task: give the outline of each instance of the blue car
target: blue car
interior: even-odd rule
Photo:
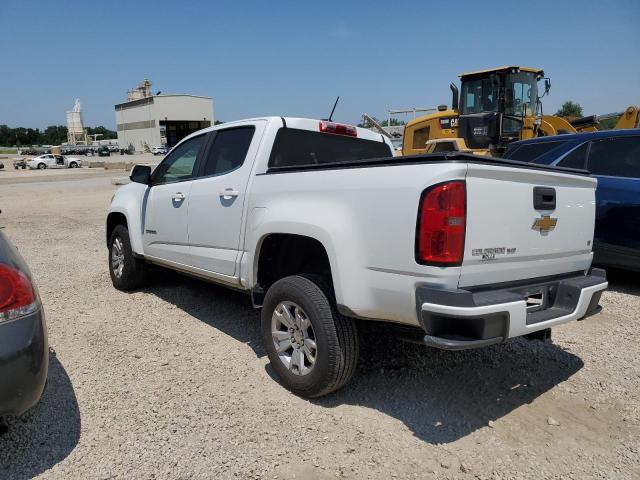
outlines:
[[[515,160],[558,166],[587,169],[599,180],[596,192],[596,221],[594,237],[594,263],[605,266],[640,271],[640,129],[626,129],[562,135],[525,140],[512,143],[505,153],[504,157]]]

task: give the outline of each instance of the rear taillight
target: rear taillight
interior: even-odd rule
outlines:
[[[18,270],[10,266],[4,264],[0,264],[0,322],[11,320],[35,312],[38,308],[37,296],[33,286],[28,277]]]
[[[319,128],[320,132],[329,133],[348,136],[357,137],[357,128],[349,125],[342,124],[326,121],[320,121]]]
[[[466,190],[464,181],[452,181],[433,186],[423,192],[421,199],[417,223],[416,246],[416,259],[418,263],[431,265],[448,266],[461,265],[463,258],[466,222]]]

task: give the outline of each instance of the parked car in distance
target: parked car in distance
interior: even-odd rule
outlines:
[[[120,149],[119,145],[114,144],[110,144],[106,146],[108,148],[110,152],[118,152]]]
[[[151,153],[154,155],[166,155],[167,151],[167,148],[165,147],[154,147],[151,149]]]
[[[505,153],[506,158],[548,165],[586,169],[598,179],[596,194],[596,218],[594,238],[594,263],[604,266],[630,270],[640,271],[640,129],[625,129],[573,134],[546,137],[516,142],[511,145]]]
[[[78,168],[82,166],[82,161],[76,157],[68,157],[61,155],[49,154],[45,154],[33,158],[26,162],[27,167],[31,169],[63,168]]]
[[[148,262],[248,292],[255,307],[261,309],[261,337],[273,369],[287,389],[306,397],[318,397],[340,388],[352,377],[358,356],[357,321],[396,322],[428,346],[449,350],[476,348],[501,343],[515,337],[546,338],[550,328],[597,312],[600,295],[607,286],[605,271],[591,268],[596,180],[584,172],[471,155],[446,153],[396,158],[390,140],[369,130],[332,122],[297,118],[270,117],[222,124],[195,133],[178,143],[155,169],[140,164],[131,170],[131,183],[117,190],[108,209],[106,224],[109,270],[114,287],[125,291],[143,286]]]
[[[98,156],[110,156],[111,152],[111,151],[108,146],[102,146],[98,148],[97,151]]]
[[[30,272],[24,260],[4,233],[0,229],[0,417],[11,415],[20,415],[35,405],[41,397],[46,381],[48,369],[48,342],[44,311]]]

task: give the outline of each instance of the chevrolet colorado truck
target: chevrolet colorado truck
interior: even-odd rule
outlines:
[[[138,165],[131,170],[131,183],[118,189],[111,202],[106,221],[109,269],[114,288],[128,290],[143,286],[150,263],[250,293],[253,306],[261,309],[261,335],[272,366],[284,386],[304,397],[318,397],[342,387],[353,374],[358,355],[358,321],[390,321],[416,333],[427,346],[452,350],[475,348],[504,342],[511,338],[548,332],[549,328],[596,313],[601,293],[607,286],[605,271],[591,268],[596,180],[584,171],[455,153],[394,157],[391,142],[371,131],[333,122],[296,118],[268,117],[228,123],[194,133],[175,146],[153,172],[149,166]]]

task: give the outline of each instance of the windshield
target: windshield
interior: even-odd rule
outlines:
[[[497,100],[498,94],[498,85],[494,75],[489,78],[465,81],[462,84],[462,113],[467,114],[485,112],[493,112],[498,111],[498,104]]]
[[[526,72],[519,72],[521,73],[507,75],[505,79],[505,114],[516,116],[533,116],[536,111],[536,103],[538,94],[537,89],[537,80],[534,73]]]

